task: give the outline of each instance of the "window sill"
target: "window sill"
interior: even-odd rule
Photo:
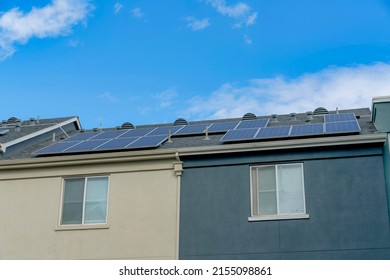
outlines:
[[[67,231],[84,230],[96,230],[105,229],[109,229],[109,225],[107,224],[93,224],[89,225],[61,225],[56,227],[55,230],[56,231]]]
[[[249,217],[248,220],[249,222],[262,221],[280,220],[299,219],[309,219],[309,214],[291,214],[289,215],[273,215],[255,216]]]

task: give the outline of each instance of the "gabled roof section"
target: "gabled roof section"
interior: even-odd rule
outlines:
[[[78,117],[65,117],[63,118],[39,119],[31,119],[27,121],[22,121],[16,118],[12,118],[12,121],[4,121],[0,126],[0,159],[9,159],[13,153],[27,148],[31,146],[54,137],[69,137],[68,133],[73,133],[81,129],[81,126]]]

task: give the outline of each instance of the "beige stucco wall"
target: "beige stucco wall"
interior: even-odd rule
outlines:
[[[173,155],[165,155],[160,158],[124,157],[104,156],[98,159],[91,157],[70,157],[67,161],[38,159],[25,162],[0,162],[0,259],[177,259],[178,230],[177,226],[178,212],[179,176],[180,165]],[[110,175],[108,215],[108,225],[99,228],[67,227],[59,225],[63,178],[71,176],[90,176],[93,175]]]

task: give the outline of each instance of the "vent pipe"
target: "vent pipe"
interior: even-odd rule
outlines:
[[[20,132],[21,130],[21,124],[20,123],[16,123],[15,126],[15,132]]]
[[[210,138],[208,136],[209,133],[208,129],[209,131],[209,126],[206,125],[205,132],[205,136],[204,140],[209,140]]]
[[[297,120],[296,115],[296,113],[290,113],[290,116],[292,121],[296,121]]]

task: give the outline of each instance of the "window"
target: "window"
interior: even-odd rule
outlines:
[[[285,164],[277,165],[257,166],[251,167],[251,175],[252,215],[248,220],[262,220],[285,219],[308,218],[305,207],[304,183],[303,176],[303,164],[298,163],[296,164]]]
[[[108,176],[101,176],[97,177],[73,178],[64,179],[63,202],[61,220],[61,225],[99,224],[106,224],[107,222],[108,183],[109,179]]]

